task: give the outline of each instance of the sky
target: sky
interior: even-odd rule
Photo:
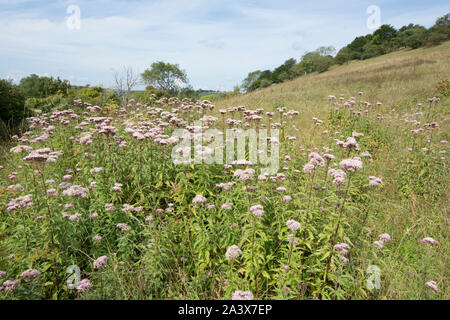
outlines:
[[[338,0],[305,1],[299,0],[230,0],[226,1],[206,0],[148,0],[74,0],[66,1],[0,0],[0,78],[10,78],[16,82],[31,73],[68,79],[74,85],[100,85],[111,88],[114,70],[130,67],[140,74],[155,61],[163,61],[177,64],[186,71],[191,85],[196,89],[221,90],[232,90],[235,85],[239,85],[250,71],[272,69],[290,58],[300,59],[305,52],[314,50],[321,46],[333,46],[338,50],[352,41],[355,37],[372,33],[377,22],[393,25],[397,28],[413,22],[430,28],[438,17],[450,12],[450,2],[446,0],[395,0],[390,1]],[[378,6],[380,20],[376,11],[367,10],[371,6]]]

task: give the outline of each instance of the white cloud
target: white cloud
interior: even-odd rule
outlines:
[[[244,78],[248,72],[258,69],[271,69],[292,57],[298,59],[307,50],[312,50],[323,45],[332,45],[338,48],[346,44],[356,36],[369,33],[366,27],[366,5],[357,0],[347,1],[343,4],[328,0],[316,3],[292,1],[262,1],[258,5],[231,0],[225,4],[215,0],[191,0],[188,6],[185,1],[121,1],[103,0],[94,2],[85,0],[57,2],[26,10],[29,4],[26,0],[5,1],[0,0],[0,19],[2,23],[0,42],[6,44],[0,52],[0,77],[12,74],[48,73],[65,78],[72,76],[76,84],[111,84],[112,68],[118,69],[122,66],[131,66],[141,72],[153,62],[159,60],[177,63],[186,70],[194,87],[221,88],[230,90]],[[404,24],[412,22],[424,23],[443,14],[448,5],[433,6],[429,5],[427,10],[402,9],[403,14],[398,14],[398,9],[386,9],[382,1],[382,23]],[[71,4],[77,4],[81,9],[81,30],[69,30],[66,25],[66,7]]]

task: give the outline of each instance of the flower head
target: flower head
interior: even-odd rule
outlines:
[[[121,231],[126,232],[132,229],[131,228],[129,225],[128,225],[124,223],[120,223],[116,225],[120,230],[121,228]]]
[[[303,170],[305,173],[309,173],[309,174],[314,172],[315,170],[315,165],[311,163],[308,163],[304,165]]]
[[[1,285],[4,287],[5,291],[14,291],[18,285],[20,281],[17,279],[15,280],[7,280]]]
[[[122,186],[124,186],[120,183],[115,183],[113,187],[112,186],[112,191],[120,192],[122,190]]]
[[[65,195],[73,197],[84,198],[86,197],[88,192],[89,192],[89,189],[76,185],[73,185],[71,186],[62,192]]]
[[[250,211],[253,215],[257,217],[261,217],[264,213],[264,210],[262,205],[255,205],[250,207]]]
[[[108,258],[107,256],[101,256],[95,260],[93,264],[94,268],[98,269],[102,269],[106,266]]]
[[[384,247],[384,242],[380,240],[381,241],[375,241],[373,244],[377,246],[378,248],[383,249]]]
[[[426,286],[430,288],[436,292],[438,292],[438,287],[436,282],[434,281],[429,281],[425,283]]]
[[[430,237],[425,237],[427,238],[424,238],[420,241],[424,244],[439,245],[440,243],[434,239]]]
[[[382,234],[379,237],[381,241],[385,243],[390,241],[391,239],[390,235],[386,233]]]
[[[309,154],[310,161],[308,162],[312,164],[314,165],[323,166],[324,166],[325,162],[323,158],[317,152],[313,152]]]
[[[236,258],[241,254],[241,250],[235,245],[229,246],[226,252],[225,256],[227,260],[231,260]]]
[[[380,178],[378,178],[374,176],[370,176],[369,179],[369,186],[372,187],[377,187],[381,185],[382,183],[382,179]]]
[[[356,157],[353,157],[355,158],[342,160],[339,164],[340,167],[349,172],[354,172],[360,169],[362,169],[362,162],[360,158]]]
[[[206,201],[207,200],[203,195],[199,194],[197,195],[196,195],[192,201],[192,203],[202,203]]]
[[[88,279],[84,279],[80,281],[78,288],[77,287],[78,292],[83,292],[89,290],[91,287],[91,285]]]
[[[33,207],[32,196],[31,194],[28,195],[22,196],[11,200],[6,206],[8,211],[11,211],[19,209],[23,209],[27,207]]]
[[[35,280],[40,274],[40,272],[38,270],[34,269],[27,269],[26,271],[22,272],[21,277],[25,279],[31,280]]]
[[[286,223],[286,224],[291,231],[294,232],[299,229],[301,228],[301,227],[300,223],[294,220],[288,220]]]
[[[232,208],[233,203],[231,202],[227,203],[224,203],[221,207],[222,209],[227,210],[231,210]]]

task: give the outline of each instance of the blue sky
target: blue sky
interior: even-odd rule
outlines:
[[[154,1],[124,0],[82,0],[58,1],[0,0],[0,78],[11,78],[16,81],[32,73],[56,76],[69,80],[74,84],[85,84],[111,86],[113,70],[128,66],[140,73],[158,60],[179,64],[187,73],[190,81],[194,88],[230,90],[244,79],[249,72],[259,69],[272,69],[292,57],[299,59],[304,53],[322,46],[333,46],[338,50],[358,36],[371,33],[366,23],[370,15],[365,12],[371,4],[380,7],[381,24],[391,24],[398,28],[406,24],[415,23],[428,27],[434,24],[436,18],[450,12],[450,2],[446,0],[398,0],[394,1],[334,0],[311,1],[291,0],[236,1],[196,0],[185,1],[177,0]],[[69,29],[66,22],[70,15],[66,10],[71,4],[80,7],[80,29]]]

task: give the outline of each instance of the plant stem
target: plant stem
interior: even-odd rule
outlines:
[[[326,268],[324,276],[324,281],[322,287],[322,289],[327,279],[329,269],[331,261],[333,254],[333,249],[336,241],[339,228],[342,216],[345,203],[349,190],[351,182],[351,175],[349,175],[348,178],[348,182],[345,194],[342,203],[340,207],[340,211],[336,226],[332,240],[331,245],[331,252],[327,260],[326,264]]]

